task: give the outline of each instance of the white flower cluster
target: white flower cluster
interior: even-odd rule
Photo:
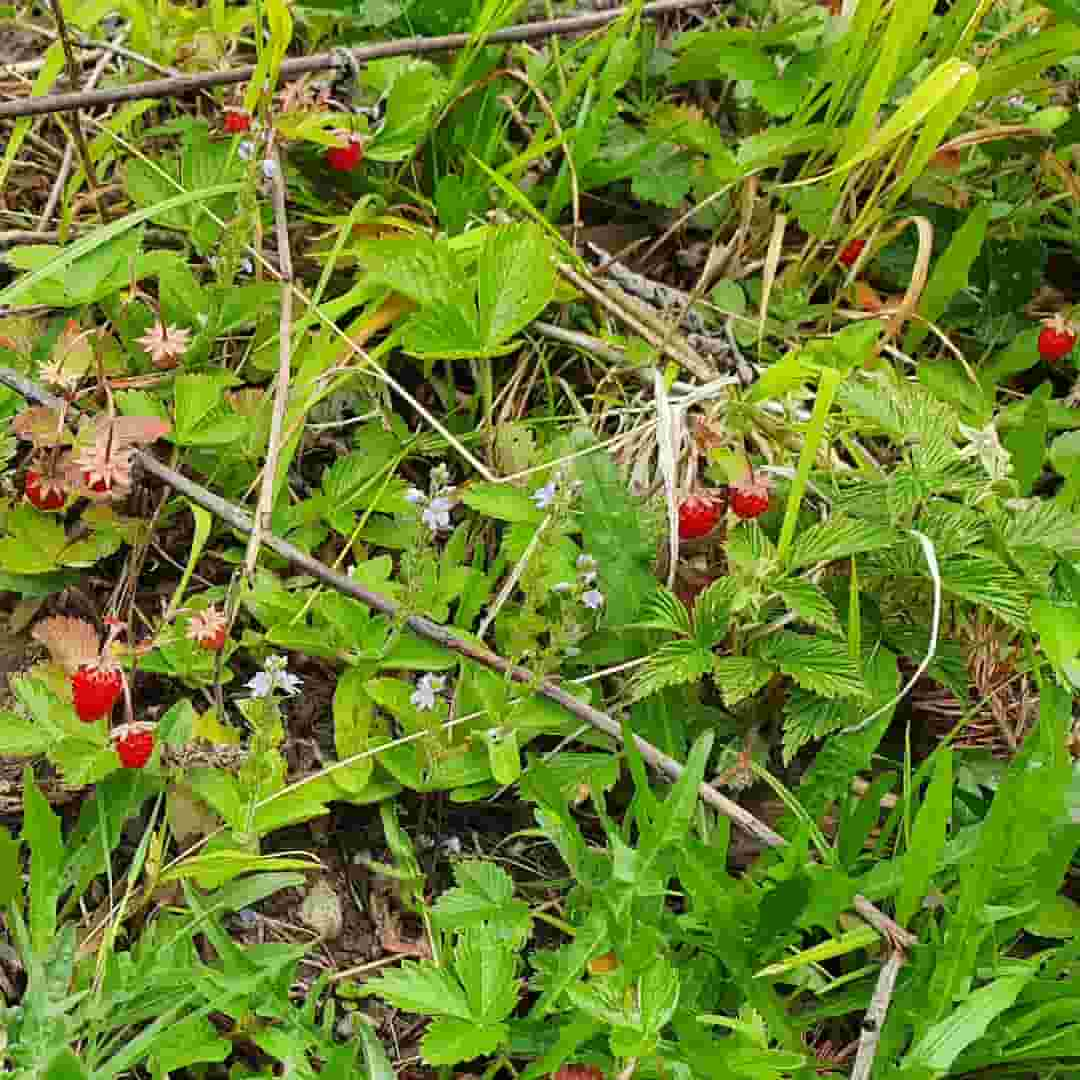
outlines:
[[[556,592],[567,593],[576,590],[580,593],[579,597],[583,605],[593,611],[598,611],[605,603],[605,596],[596,586],[598,576],[597,561],[592,555],[582,554],[577,558],[576,565],[579,572],[577,582],[560,582],[553,587]]]
[[[410,697],[411,704],[421,711],[428,711],[433,710],[436,704],[438,693],[444,689],[446,684],[446,677],[429,674],[425,674],[420,678],[414,691]]]
[[[264,662],[263,668],[245,685],[251,690],[253,698],[266,698],[271,696],[276,689],[290,696],[297,694],[302,686],[302,678],[287,671],[287,659],[279,655],[271,655]]]
[[[445,466],[439,466],[431,473],[431,495],[427,494],[415,487],[410,488],[405,495],[406,501],[419,508],[421,521],[430,531],[433,536],[451,527],[450,513],[455,503],[453,496],[454,488],[449,482],[450,478],[449,471]]]

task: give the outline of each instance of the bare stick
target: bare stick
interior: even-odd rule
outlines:
[[[72,127],[74,140],[80,155],[87,180],[99,218],[104,222],[105,216],[99,193],[96,172],[85,137],[80,116],[78,110],[73,110]],[[70,81],[73,86],[77,85],[81,74],[68,31],[60,0],[50,0],[53,16],[65,56]]]
[[[38,219],[37,230],[44,230],[54,213],[68,178],[74,158],[74,142],[69,141],[58,173],[49,194],[46,205]],[[105,52],[100,58],[87,79],[86,89],[92,89],[100,79],[112,58],[111,53]]]
[[[255,72],[254,64],[188,76],[145,81],[114,89],[49,95],[0,103],[0,116],[29,116],[106,105],[135,100],[178,96],[213,87],[249,82]],[[510,26],[487,35],[485,41],[490,44],[537,40],[559,35],[583,32],[607,25],[623,16],[628,9],[621,8]],[[438,37],[418,37],[378,43],[350,50],[356,64],[386,57],[450,51],[462,48],[474,42],[473,34],[460,33]],[[280,68],[280,79],[290,79],[308,73],[336,69],[340,64],[340,52],[327,52],[284,61]],[[643,6],[640,14],[649,17],[710,5],[714,0],[658,0]]]
[[[869,1080],[884,1022],[899,973],[905,959],[903,951],[895,948],[880,971],[878,981],[865,1015],[856,1058],[851,1075],[851,1080]]]
[[[271,144],[266,161],[269,165],[272,201],[274,212],[281,298],[279,322],[279,365],[275,388],[270,431],[260,493],[245,560],[245,573],[249,578],[254,572],[263,531],[269,528],[274,499],[274,489],[282,440],[282,432],[291,379],[291,353],[293,274],[286,210],[286,191],[282,165],[276,147]]]
[[[571,283],[661,352],[666,352],[684,368],[705,382],[711,382],[716,376],[702,361],[691,353],[680,348],[673,341],[661,342],[655,331],[644,322],[643,313],[630,310],[567,263],[559,262],[557,266],[558,271]]]

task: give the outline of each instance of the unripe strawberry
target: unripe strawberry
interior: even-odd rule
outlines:
[[[82,665],[72,677],[73,703],[79,718],[85,722],[90,723],[110,713],[122,693],[123,682],[119,669],[104,669],[96,666]]]

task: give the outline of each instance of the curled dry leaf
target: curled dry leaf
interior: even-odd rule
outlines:
[[[100,654],[100,640],[96,629],[87,621],[69,616],[52,616],[41,621],[32,629],[32,637],[46,647],[52,659],[68,673],[73,674],[81,667],[96,663]]]
[[[21,411],[11,422],[11,429],[18,438],[31,442],[37,448],[51,447],[69,444],[72,440],[63,423],[63,418],[59,410],[43,406],[32,406]]]
[[[332,940],[341,934],[344,924],[343,908],[340,897],[330,882],[323,878],[316,881],[311,887],[300,908],[300,916],[304,923],[316,931],[323,940]]]

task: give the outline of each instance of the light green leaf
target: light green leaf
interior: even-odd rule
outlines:
[[[495,229],[488,234],[478,267],[479,285],[478,295],[480,335],[489,348],[504,342],[523,329],[552,301],[555,288],[555,268],[551,243],[540,228],[529,222]]]
[[[421,1054],[426,1063],[433,1066],[450,1066],[479,1057],[485,1057],[493,1054],[508,1040],[509,1030],[505,1023],[478,1024],[471,1021],[454,1018],[440,1018],[430,1024],[421,1042]]]
[[[220,184],[198,190],[184,192],[148,208],[134,212],[97,230],[67,247],[56,257],[34,272],[20,277],[0,292],[0,306],[10,305],[22,298],[39,283],[62,274],[80,258],[145,221],[150,220],[174,208],[204,203],[216,197],[237,192],[240,184]]]
[[[41,958],[47,953],[57,931],[57,903],[62,885],[64,853],[60,821],[37,786],[29,764],[23,773],[23,795],[24,809],[22,840],[30,849],[29,924],[31,940],[36,954]]]
[[[793,542],[790,553],[789,566],[795,569],[821,562],[830,562],[856,554],[889,548],[897,542],[897,533],[886,525],[849,518],[835,513],[828,521],[812,526],[801,533]]]
[[[333,698],[333,711],[335,750],[340,761],[365,752],[369,747],[369,739],[376,709],[364,686],[369,674],[365,669],[357,667],[347,669],[338,679]],[[350,793],[355,794],[364,788],[370,779],[374,766],[374,758],[369,756],[354,762],[346,768],[338,768],[330,775]]]
[[[720,691],[726,706],[732,708],[761,689],[777,670],[772,665],[752,656],[714,657],[712,668],[712,677]]]
[[[991,1023],[1011,1006],[1034,975],[1033,971],[1027,974],[1005,976],[973,992],[952,1014],[933,1026],[911,1049],[901,1063],[902,1067],[912,1069],[926,1069],[936,1073],[946,1073],[962,1051],[985,1034]]]
[[[361,991],[365,995],[377,995],[394,1006],[408,1012],[432,1016],[451,1016],[474,1024],[475,1019],[467,996],[461,985],[451,973],[427,961],[416,962],[404,961],[398,969],[385,971],[365,984]]]
[[[778,593],[791,612],[802,621],[838,635],[841,629],[836,610],[821,588],[806,580],[795,579],[781,583],[777,588]]]
[[[784,630],[763,639],[756,652],[760,658],[777,666],[803,688],[826,698],[861,696],[865,693],[860,669],[848,654],[847,643],[820,635],[812,637]]]
[[[464,504],[484,516],[503,521],[516,522],[539,523],[544,517],[543,511],[538,508],[527,492],[507,484],[502,484],[478,482],[471,484],[461,492],[461,500]]]
[[[439,928],[461,930],[487,923],[494,937],[508,934],[511,938],[521,938],[529,930],[530,920],[528,905],[513,897],[513,880],[502,867],[484,860],[473,859],[454,863],[453,871],[457,884],[440,896],[432,911],[433,920]]]
[[[904,880],[896,904],[896,922],[905,927],[920,907],[938,867],[938,862],[945,844],[949,819],[951,815],[953,787],[952,751],[942,747],[937,752],[938,761],[925,800],[916,817],[909,850],[904,857]]]
[[[13,712],[3,711],[0,715],[0,754],[9,755],[16,757],[37,755],[46,751],[54,740],[55,734],[31,720]]]
[[[936,322],[944,312],[951,300],[967,286],[969,271],[981,251],[991,213],[990,201],[984,201],[977,204],[962,225],[953,235],[948,247],[938,259],[920,298],[918,314],[929,322]],[[910,354],[924,341],[930,329],[923,323],[912,323],[904,339],[904,351]]]

